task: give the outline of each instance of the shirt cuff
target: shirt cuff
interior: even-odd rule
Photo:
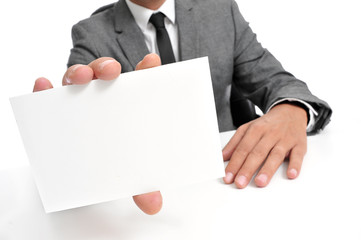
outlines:
[[[318,114],[316,110],[308,103],[302,100],[294,98],[285,98],[281,99],[272,104],[267,111],[268,112],[276,105],[280,104],[280,103],[288,101],[289,102],[298,102],[302,104],[309,109],[309,119],[307,127],[307,132],[311,132],[313,129],[315,122],[315,116],[318,116]]]

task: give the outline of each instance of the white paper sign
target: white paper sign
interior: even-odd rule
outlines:
[[[117,199],[147,192],[181,186],[224,176],[224,171],[211,78],[207,58],[192,60],[129,73],[121,74],[118,79],[111,81],[96,80],[87,85],[77,86],[73,85],[34,93],[10,99],[19,129],[32,167],[39,192],[46,212],[58,211]]]

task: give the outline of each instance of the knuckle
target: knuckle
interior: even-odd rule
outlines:
[[[254,148],[250,154],[249,153],[249,158],[252,159],[264,159],[266,154],[264,150],[259,148],[255,148],[255,150]]]
[[[278,168],[283,161],[283,158],[282,160],[280,159],[277,160],[279,161],[275,160],[271,160],[267,161],[267,169],[266,171],[271,175],[275,174],[274,173]]]
[[[250,125],[249,131],[253,133],[257,133],[262,132],[262,131],[265,127],[265,123],[264,125],[263,121],[257,121]]]
[[[239,133],[239,132],[243,132],[249,127],[250,123],[245,123],[247,124],[243,124],[237,128],[236,132]]]
[[[238,159],[234,160],[235,159],[231,159],[225,170],[227,172],[233,173],[232,174],[234,177],[240,169],[243,162]]]
[[[271,126],[269,129],[268,133],[270,133],[268,134],[274,138],[279,139],[281,139],[283,136],[284,138],[284,131],[282,131],[279,127],[275,126]]]
[[[243,148],[237,147],[235,151],[235,155],[238,157],[242,158],[246,158],[249,152],[249,151],[245,149],[247,148]]]
[[[306,154],[306,149],[296,149],[292,150],[292,155],[295,157],[301,158],[302,157]]]
[[[281,158],[281,157],[285,157],[285,156],[287,152],[286,148],[282,146],[276,145],[278,146],[275,146],[272,150],[272,154],[273,156]]]

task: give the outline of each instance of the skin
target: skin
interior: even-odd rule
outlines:
[[[223,181],[227,184],[235,183],[238,188],[245,188],[256,173],[255,184],[259,187],[263,187],[267,186],[278,168],[286,158],[290,158],[287,173],[288,179],[294,179],[299,175],[303,159],[307,149],[307,138],[306,134],[307,120],[307,112],[302,108],[289,104],[279,104],[271,109],[268,113],[253,121],[239,127],[234,135],[223,150],[223,159],[230,162],[225,170],[226,174]],[[85,84],[94,79],[112,80],[119,76],[121,72],[121,65],[115,60],[111,58],[105,57],[93,61],[88,65],[84,65],[78,64],[71,67],[65,73],[62,81],[63,85],[80,84]],[[155,192],[133,196],[134,201],[139,208],[144,212],[151,215],[159,212],[162,206],[162,197],[159,191]],[[154,67],[161,65],[160,58],[155,54],[149,54],[137,65],[136,70],[144,69]],[[130,0],[134,3],[153,10],[158,9],[166,0]],[[45,78],[38,78],[35,83],[34,88],[34,92],[49,89],[53,87],[50,81]]]
[[[226,170],[226,176],[223,181],[227,184],[235,183],[238,188],[243,188],[247,186],[258,169],[260,169],[255,178],[255,184],[260,187],[267,186],[275,172],[287,156],[289,159],[289,166],[287,171],[287,175],[290,179],[294,179],[299,175],[302,163],[307,147],[306,129],[307,121],[307,114],[305,110],[299,107],[288,104],[279,104],[271,109],[268,113],[257,119],[239,127],[234,135],[223,150],[223,157],[225,161],[230,160]],[[104,57],[93,61],[88,65],[77,64],[69,68],[64,75],[63,80],[63,85],[80,84],[85,84],[94,79],[112,80],[118,77],[121,71],[121,65],[115,59]],[[162,206],[162,197],[159,191],[150,193],[139,195],[133,197],[135,203],[142,211],[148,214],[155,214],[159,212]],[[136,70],[160,66],[160,58],[155,54],[149,54],[137,65]],[[34,92],[49,89],[53,87],[50,81],[45,78],[38,78],[35,83],[34,88]]]
[[[287,172],[288,179],[294,179],[299,175],[304,155],[306,154],[307,148],[307,137],[306,133],[307,123],[307,112],[302,108],[288,104],[279,104],[271,109],[268,113],[257,119],[239,127],[234,135],[223,150],[223,156],[224,160],[230,160],[226,170],[226,176],[223,181],[228,184],[233,183],[239,188],[245,188],[260,167],[260,169],[254,180],[257,187],[263,187],[267,186],[275,172],[285,159],[289,157],[289,164]]]
[[[237,188],[243,188],[247,186],[253,176],[263,163],[263,166],[255,178],[256,186],[263,187],[267,185],[278,168],[286,157],[290,159],[287,175],[290,179],[294,179],[299,175],[303,159],[307,149],[306,126],[307,128],[307,114],[305,110],[299,107],[289,104],[279,104],[262,117],[240,127],[234,136],[223,150],[223,158],[230,161],[226,169],[226,176],[223,181],[228,184],[235,182]],[[136,4],[154,10],[158,9],[166,0],[130,0]]]
[[[118,62],[111,58],[105,58],[107,57],[95,60],[88,65],[84,65],[78,64],[73,66],[68,69],[64,75],[63,80],[63,85],[81,84],[85,84],[90,82],[91,80],[96,79],[111,80],[117,78],[121,72],[121,66]],[[162,206],[162,197],[159,191],[140,195],[133,196],[133,200],[140,209],[147,214],[151,215],[155,214],[159,212]],[[160,66],[161,64],[160,58],[155,54],[149,54],[137,65],[136,70],[138,70]],[[33,91],[35,92],[49,89],[53,88],[51,82],[47,79],[42,77],[37,79],[35,83]]]

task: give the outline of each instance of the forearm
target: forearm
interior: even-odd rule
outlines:
[[[234,83],[238,90],[243,93],[245,97],[249,99],[260,108],[263,112],[267,112],[274,104],[285,99],[295,99],[307,103],[313,109],[310,113],[314,113],[314,126],[309,128],[310,132],[314,133],[324,128],[329,122],[332,111],[327,103],[321,100],[312,94],[305,83],[299,80],[283,68],[281,64],[268,50],[263,48],[257,40],[256,36],[240,14],[236,5],[234,5],[233,10],[234,22],[236,35],[235,40],[234,71],[233,76]]]

